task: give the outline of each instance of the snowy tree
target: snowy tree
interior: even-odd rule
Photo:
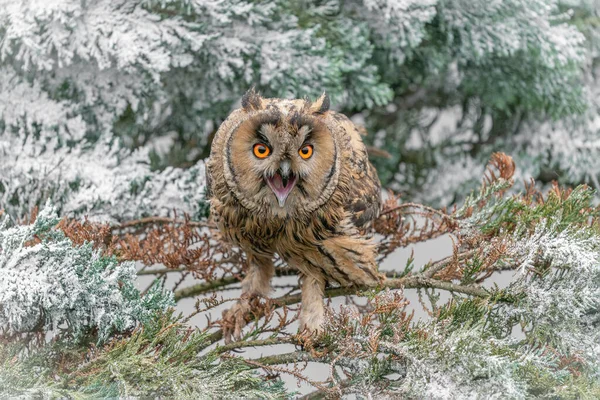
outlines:
[[[510,151],[525,177],[533,176],[543,183],[556,178],[565,183],[596,183],[594,148],[597,108],[598,8],[596,2],[564,2],[540,0],[488,1],[324,1],[320,2],[170,1],[108,1],[8,2],[2,3],[0,55],[1,129],[3,206],[15,215],[51,196],[61,210],[66,188],[94,179],[70,164],[97,143],[115,148],[103,150],[115,155],[121,146],[140,150],[151,171],[169,166],[190,167],[208,155],[211,135],[249,87],[255,86],[266,96],[296,97],[317,95],[326,89],[337,107],[366,125],[370,143],[389,151],[389,159],[374,158],[384,183],[412,198],[448,204],[474,185],[492,151]],[[36,185],[36,194],[16,193],[30,180],[51,181]],[[43,155],[45,169],[29,165]],[[552,145],[566,136],[570,138],[568,147]],[[121,163],[125,155],[121,154],[102,169]],[[53,170],[52,180],[43,177]]]
[[[600,8],[597,2],[518,1],[472,2],[437,2],[437,13],[426,27],[427,34],[403,63],[400,74],[388,78],[395,92],[394,99],[389,105],[366,112],[366,122],[373,143],[388,150],[392,157],[386,160],[377,160],[381,176],[389,185],[413,198],[448,206],[476,186],[486,159],[495,151],[504,151],[514,156],[522,180],[533,177],[546,186],[553,180],[571,184],[586,182],[597,187],[598,173],[593,155],[598,134],[598,19]]]

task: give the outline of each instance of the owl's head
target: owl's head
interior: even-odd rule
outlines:
[[[228,131],[224,139],[224,175],[229,188],[244,207],[254,212],[267,212],[280,217],[305,215],[313,211],[327,201],[335,189],[338,179],[339,141],[330,128],[329,107],[329,98],[324,94],[314,102],[302,100],[264,99],[251,89],[242,99],[242,108],[234,112],[234,119],[239,122]]]

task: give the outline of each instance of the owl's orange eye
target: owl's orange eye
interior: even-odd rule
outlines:
[[[309,144],[305,144],[299,151],[299,155],[304,159],[308,159],[312,156],[313,152],[313,146]]]
[[[265,145],[261,143],[258,143],[253,146],[253,152],[255,156],[261,159],[263,159],[270,155],[270,148]]]

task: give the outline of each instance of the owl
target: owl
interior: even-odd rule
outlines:
[[[290,100],[262,97],[252,89],[243,96],[240,108],[232,112],[219,128],[213,140],[210,156],[206,164],[208,192],[212,215],[224,239],[245,251],[249,267],[243,282],[241,300],[223,314],[226,341],[240,338],[246,315],[251,309],[251,300],[257,296],[268,296],[274,271],[274,254],[299,271],[301,286],[300,330],[319,331],[324,317],[323,297],[326,284],[346,286],[375,286],[385,278],[377,270],[374,244],[369,236],[373,220],[378,216],[381,202],[381,186],[375,169],[369,162],[365,146],[355,125],[343,114],[329,110],[330,102],[326,93],[313,102],[304,99]]]

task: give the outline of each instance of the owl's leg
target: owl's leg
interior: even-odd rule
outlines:
[[[266,297],[271,290],[271,279],[274,274],[274,267],[272,257],[260,255],[250,252],[246,252],[249,263],[249,268],[247,274],[242,282],[242,294],[240,300],[231,308],[223,312],[223,335],[226,343],[232,342],[232,337],[236,340],[241,340],[242,336],[242,328],[247,324],[246,317],[252,308],[251,303],[252,298],[258,296]]]
[[[302,297],[302,305],[300,315],[300,323],[299,330],[301,331],[305,330],[315,332],[320,330],[324,319],[324,308],[323,301],[325,285],[325,277],[324,277],[311,274],[302,276],[302,285],[301,289]]]

